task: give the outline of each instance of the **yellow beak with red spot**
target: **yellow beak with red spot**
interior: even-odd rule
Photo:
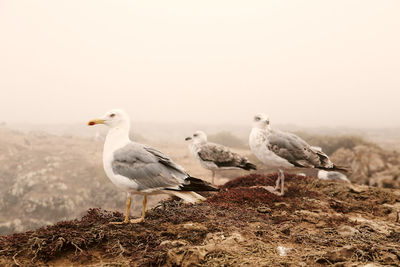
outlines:
[[[101,119],[92,119],[94,120],[90,120],[87,124],[89,125],[87,126],[92,126],[98,124],[104,124],[105,120]]]

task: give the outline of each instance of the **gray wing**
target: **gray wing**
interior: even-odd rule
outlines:
[[[158,189],[177,189],[189,175],[183,170],[183,168],[173,162],[170,158],[159,151],[153,148],[135,143],[133,142],[114,152],[114,158],[112,162],[113,173],[124,176],[132,180],[138,184],[138,191],[142,191]]]
[[[215,163],[219,167],[231,167],[247,169],[255,169],[255,166],[249,162],[247,158],[229,150],[229,149],[221,145],[216,144],[212,143],[208,143],[200,147],[198,153],[199,157],[204,161],[209,161]]]
[[[268,144],[268,149],[280,157],[285,159],[294,165],[298,167],[317,168],[333,168],[334,166],[326,154],[319,150],[311,146],[302,139],[294,134],[277,131],[273,131],[270,135],[267,136]]]

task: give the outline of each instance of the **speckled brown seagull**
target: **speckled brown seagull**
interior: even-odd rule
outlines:
[[[346,168],[335,166],[330,160],[328,156],[319,149],[311,146],[299,137],[293,134],[273,129],[270,125],[269,118],[263,114],[259,114],[254,117],[253,126],[249,138],[249,143],[251,150],[261,162],[270,168],[275,168],[279,170],[278,179],[277,179],[275,188],[270,186],[266,187],[267,190],[277,195],[284,195],[284,174],[282,169],[292,169],[296,167],[303,168],[314,168],[332,171],[338,170],[347,171]]]
[[[252,170],[256,170],[256,166],[250,162],[247,158],[242,156],[237,153],[231,151],[226,147],[215,143],[207,142],[207,135],[202,131],[197,131],[190,137],[185,138],[186,141],[192,140],[189,146],[189,148],[195,158],[199,163],[203,167],[212,171],[212,184],[214,184],[215,171],[218,170],[237,169]]]
[[[112,222],[113,224],[136,223],[144,221],[147,201],[147,196],[155,194],[167,194],[174,195],[188,202],[192,203],[206,199],[194,191],[216,191],[217,189],[206,182],[200,179],[192,177],[180,166],[172,161],[169,157],[152,147],[134,142],[129,139],[130,121],[129,117],[123,110],[115,109],[108,112],[100,118],[89,121],[88,125],[104,124],[110,127],[104,144],[103,157],[103,163],[104,169],[108,177],[114,185],[127,193],[126,210],[125,218],[123,222]],[[144,196],[141,218],[129,220],[131,201],[131,194],[139,194]]]

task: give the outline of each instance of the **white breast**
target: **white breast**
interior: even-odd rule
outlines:
[[[117,129],[111,129],[107,135],[104,145],[103,156],[103,167],[107,176],[113,184],[122,190],[129,192],[129,191],[133,191],[137,190],[138,186],[134,181],[126,177],[119,175],[115,175],[112,169],[112,162],[114,158],[114,152],[120,148],[124,147],[126,145],[130,142],[129,138],[125,137],[124,132]]]

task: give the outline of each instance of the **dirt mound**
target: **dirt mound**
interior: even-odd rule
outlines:
[[[133,225],[111,225],[107,222],[124,219],[122,213],[91,209],[79,220],[65,221],[33,231],[0,237],[0,266],[30,266],[46,264],[60,266],[70,265],[79,266],[113,266],[117,265],[150,266],[191,266],[195,265],[208,266],[231,266],[240,265],[259,266],[263,265],[308,266],[328,265],[338,263],[348,266],[364,264],[371,262],[396,265],[400,264],[400,225],[398,221],[398,213],[400,209],[400,194],[392,190],[323,181],[308,177],[287,175],[287,193],[281,198],[254,186],[273,185],[276,174],[269,175],[254,174],[238,178],[224,185],[219,193],[209,193],[207,201],[194,205],[171,199],[163,202],[148,212],[146,222]]]

